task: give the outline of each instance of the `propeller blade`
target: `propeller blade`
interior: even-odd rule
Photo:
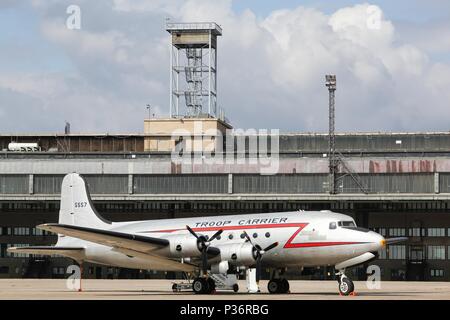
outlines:
[[[409,239],[406,237],[398,237],[394,238],[389,238],[385,239],[385,243],[389,245],[390,244],[401,242],[407,241]]]
[[[264,249],[264,252],[266,252],[276,247],[276,245],[277,247],[279,243],[277,242],[274,243],[270,245]]]
[[[249,236],[245,230],[243,231],[245,232],[243,232],[248,242],[249,241],[253,246],[253,244]]]
[[[198,239],[199,238],[197,234],[187,225],[186,226],[187,230],[195,237]]]
[[[209,240],[209,242],[210,242],[215,239],[222,234],[223,230],[221,229],[217,231]]]

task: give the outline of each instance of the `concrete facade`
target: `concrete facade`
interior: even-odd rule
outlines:
[[[96,207],[107,219],[117,221],[229,214],[243,214],[280,211],[328,209],[352,215],[360,226],[371,228],[389,237],[410,236],[408,242],[383,253],[376,263],[381,267],[383,280],[399,280],[404,279],[450,281],[450,133],[340,134],[337,138],[337,144],[344,154],[347,165],[367,188],[367,194],[360,191],[344,168],[339,168],[338,194],[328,194],[328,160],[326,156],[326,134],[284,134],[279,137],[279,154],[273,160],[277,162],[277,172],[268,175],[261,173],[264,164],[247,148],[242,158],[236,151],[231,153],[231,162],[227,163],[227,150],[209,156],[223,155],[223,163],[200,157],[185,161],[173,160],[171,150],[144,151],[144,142],[147,137],[168,137],[166,133],[150,122],[145,135],[46,135],[0,136],[1,147],[12,141],[40,141],[43,152],[32,153],[0,152],[0,277],[64,277],[64,269],[71,261],[59,258],[15,257],[6,254],[7,245],[48,245],[57,241],[53,235],[39,233],[34,227],[42,222],[56,222],[58,217],[60,184],[64,174],[75,171],[85,175],[91,189]],[[135,271],[87,265],[84,276],[94,278],[117,277],[172,277],[181,275],[154,274],[150,271]],[[328,279],[328,268],[313,270],[289,270],[290,278]],[[364,268],[355,268],[354,278],[364,279]],[[52,146],[62,146],[65,140],[66,149],[51,150]],[[217,129],[220,122],[206,122]],[[193,122],[186,121],[186,125],[193,129]],[[127,149],[132,145],[138,147],[133,151]],[[208,145],[201,144],[200,150],[204,150]],[[102,146],[99,152],[92,146]],[[120,148],[127,147],[116,152],[120,140]]]

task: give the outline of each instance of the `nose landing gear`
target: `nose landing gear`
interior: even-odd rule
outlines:
[[[337,274],[338,278],[338,282],[339,286],[338,286],[340,294],[346,296],[351,295],[355,295],[353,281],[345,275],[345,270],[340,270]]]

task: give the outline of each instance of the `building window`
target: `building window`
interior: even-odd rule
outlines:
[[[378,259],[387,259],[387,251],[385,246],[384,248],[379,251],[379,255]]]
[[[424,260],[424,251],[422,246],[411,246],[409,250],[409,260],[414,261],[420,261]]]
[[[433,277],[443,277],[444,275],[444,270],[442,269],[430,269],[430,276]]]
[[[425,236],[425,228],[409,228],[409,233],[407,234],[411,237],[421,237]]]
[[[445,260],[445,246],[441,245],[429,245],[428,248],[428,259],[431,260]]]
[[[406,274],[405,270],[399,269],[391,269],[391,280],[396,281],[404,281],[406,278]]]
[[[53,267],[52,270],[52,274],[57,275],[64,275],[65,273],[65,268],[63,267]]]
[[[428,228],[428,237],[445,237],[445,228]]]
[[[389,236],[405,236],[405,228],[390,228],[389,231]]]
[[[30,235],[30,229],[27,227],[14,227],[13,230],[13,235],[18,236],[25,236]]]
[[[405,245],[390,245],[388,248],[388,258],[392,260],[403,260],[406,258],[405,249]]]
[[[378,233],[383,236],[386,236],[386,228],[378,227],[374,227],[373,230],[374,232]]]
[[[33,227],[32,230],[32,235],[37,236],[42,236],[46,234],[46,232],[44,230],[36,228],[37,227]]]

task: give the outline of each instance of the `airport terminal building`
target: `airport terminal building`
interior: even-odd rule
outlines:
[[[348,214],[354,217],[358,225],[374,230],[387,237],[408,236],[408,242],[389,246],[374,263],[380,265],[383,280],[450,280],[450,132],[410,133],[366,133],[336,134],[336,145],[341,161],[336,167],[334,191],[330,192],[330,171],[328,157],[328,135],[309,133],[280,134],[277,138],[277,167],[275,172],[263,172],[258,152],[251,147],[254,136],[244,134],[244,152],[228,148],[237,144],[238,137],[231,135],[219,143],[216,136],[203,134],[199,144],[190,148],[190,155],[201,154],[197,161],[182,162],[174,158],[174,152],[181,142],[186,149],[186,139],[175,139],[167,133],[171,125],[188,127],[192,119],[176,120],[146,119],[144,134],[80,134],[0,135],[0,183],[0,277],[65,277],[65,269],[73,261],[64,258],[14,255],[6,252],[9,246],[48,245],[56,243],[56,237],[34,227],[40,223],[57,222],[61,182],[65,173],[78,172],[86,177],[96,209],[106,218],[113,221],[172,218],[208,215],[242,214],[289,211],[316,210],[330,210]],[[147,270],[135,271],[88,264],[84,271],[84,276],[93,278],[160,277],[173,277],[175,274],[162,274]],[[292,278],[327,279],[330,269],[304,270],[300,269],[288,271]],[[232,128],[221,120],[203,119],[201,126],[222,131]],[[11,142],[37,144],[38,151],[12,150],[8,147]],[[228,163],[218,163],[207,159],[220,154],[236,159]],[[365,279],[365,270],[363,266],[356,269],[354,279]],[[265,138],[264,134],[256,133],[257,142]]]

